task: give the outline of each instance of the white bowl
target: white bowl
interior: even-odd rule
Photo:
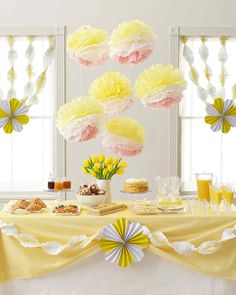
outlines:
[[[99,205],[104,204],[107,195],[106,194],[102,195],[82,195],[78,193],[76,195],[77,200],[83,205],[89,207],[94,207]]]

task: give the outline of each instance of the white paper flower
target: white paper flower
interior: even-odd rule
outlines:
[[[107,260],[113,263],[115,262],[121,267],[127,267],[133,262],[140,262],[144,256],[142,249],[147,247],[149,243],[149,239],[143,232],[143,227],[140,223],[134,222],[130,223],[124,218],[116,220],[118,221],[114,224],[109,224],[103,228],[103,236],[99,243],[101,248],[105,251],[105,256]]]

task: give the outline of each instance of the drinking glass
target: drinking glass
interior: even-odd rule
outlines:
[[[157,176],[159,177],[156,177],[155,181],[157,192],[157,197],[159,204],[165,206],[170,204],[170,196],[169,198],[170,192],[170,182],[168,177],[163,177]]]
[[[213,211],[217,213],[220,211],[220,206],[222,199],[222,192],[221,187],[217,184],[210,184],[209,186],[209,190],[211,201]]]
[[[234,194],[234,190],[232,186],[228,183],[223,183],[221,187],[222,192],[223,206],[224,210],[226,213],[231,212],[232,208]]]
[[[172,176],[169,178],[170,182],[170,193],[171,203],[174,205],[181,205],[182,203],[182,197],[180,195],[180,190],[181,182],[180,177],[174,176]]]

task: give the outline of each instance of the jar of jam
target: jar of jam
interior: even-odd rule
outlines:
[[[50,175],[50,177],[48,179],[48,189],[50,190],[54,190],[54,186],[55,182],[53,177]]]
[[[61,179],[59,178],[58,177],[55,181],[54,188],[54,190],[59,191],[63,190],[63,183]]]
[[[66,190],[67,190],[71,189],[71,181],[66,178],[64,178],[63,181],[63,189]]]

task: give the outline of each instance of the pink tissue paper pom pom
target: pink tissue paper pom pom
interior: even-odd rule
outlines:
[[[99,131],[99,129],[94,125],[87,125],[82,128],[78,134],[72,135],[68,138],[68,142],[76,142],[80,141],[81,142],[89,140],[96,137],[96,136]]]
[[[179,103],[181,101],[182,97],[182,95],[178,95],[180,96],[171,96],[167,97],[164,99],[160,101],[144,102],[144,106],[151,109],[157,109],[164,108],[166,109],[170,107],[175,104]]]
[[[118,63],[123,64],[137,64],[141,63],[146,59],[147,59],[152,52],[153,50],[151,47],[150,49],[142,50],[136,50],[132,52],[128,55],[127,56],[121,55],[118,54],[113,56],[113,59],[117,61]]]
[[[109,56],[101,58],[97,60],[96,59],[94,60],[90,60],[81,58],[79,54],[71,51],[67,51],[69,52],[69,56],[75,61],[80,64],[86,67],[90,67],[95,65],[99,65],[105,63],[107,61],[108,57]]]

